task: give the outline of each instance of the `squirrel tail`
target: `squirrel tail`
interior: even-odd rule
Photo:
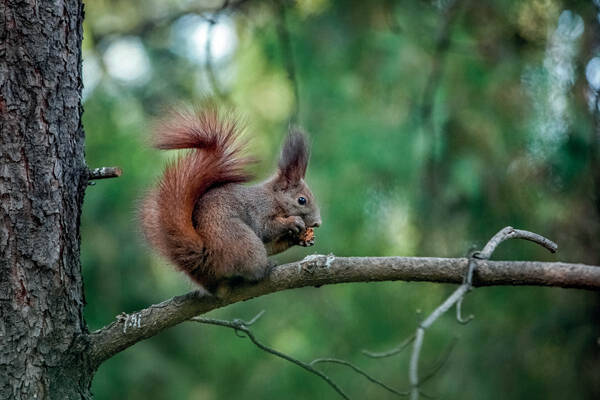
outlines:
[[[239,183],[248,181],[251,177],[244,168],[254,160],[243,155],[244,144],[238,140],[239,132],[237,122],[231,117],[221,118],[215,109],[195,112],[178,113],[159,125],[154,138],[154,147],[165,150],[172,149],[191,149],[188,153],[178,158],[167,166],[157,188],[150,192],[144,199],[141,205],[140,217],[144,234],[149,242],[161,253],[194,280],[198,281],[197,270],[205,270],[206,252],[203,239],[194,226],[193,216],[197,200],[212,187],[227,183]]]

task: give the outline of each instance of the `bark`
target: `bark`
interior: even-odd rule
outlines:
[[[88,367],[84,341],[80,340],[86,329],[82,314],[84,302],[79,253],[80,248],[79,225],[81,205],[87,180],[83,148],[84,136],[81,124],[81,53],[83,5],[80,0],[37,1],[33,0],[5,0],[0,6],[0,192],[1,200],[0,247],[0,399],[88,399],[92,373]]]

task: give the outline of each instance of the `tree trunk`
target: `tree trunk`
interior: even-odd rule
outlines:
[[[92,372],[88,365],[83,337],[87,330],[82,314],[84,302],[79,252],[80,248],[79,223],[84,190],[87,184],[87,171],[84,159],[84,136],[81,124],[81,53],[83,6],[81,0],[5,0],[0,6],[0,189],[2,211],[0,225],[0,399],[91,399],[89,392]]]

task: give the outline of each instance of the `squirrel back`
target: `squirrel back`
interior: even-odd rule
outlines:
[[[242,155],[243,143],[239,143],[236,120],[230,118],[222,120],[216,110],[202,111],[176,114],[170,119],[159,124],[154,137],[154,147],[164,150],[177,149],[191,149],[188,153],[178,158],[167,166],[157,188],[150,192],[143,201],[140,214],[143,231],[148,241],[164,256],[185,272],[189,272],[197,266],[204,251],[204,243],[192,223],[196,201],[211,188],[228,183],[237,183],[246,182],[252,177],[244,170],[253,160]]]

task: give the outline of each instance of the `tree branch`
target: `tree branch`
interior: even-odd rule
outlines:
[[[394,281],[419,281],[461,284],[470,260],[466,258],[377,257],[343,257],[312,255],[300,261],[278,266],[262,281],[256,284],[244,284],[231,289],[225,296],[218,298],[201,291],[197,291],[178,296],[129,315],[123,314],[109,325],[88,335],[90,356],[95,366],[136,343],[153,336],[165,329],[196,316],[227,305],[275,292],[294,288],[351,282]],[[497,261],[474,260],[477,264],[473,280],[474,286],[517,285],[550,286],[591,290],[600,290],[600,267],[578,264],[555,262]]]
[[[92,180],[112,178],[119,177],[122,175],[122,170],[118,167],[99,167],[101,168],[90,169],[88,172],[88,180]]]
[[[521,230],[508,226],[501,230],[491,238],[485,246],[483,250],[472,255],[469,261],[467,272],[463,280],[463,284],[458,287],[454,292],[419,325],[414,336],[415,338],[411,355],[409,369],[409,380],[411,384],[411,400],[418,400],[420,393],[420,386],[425,381],[419,379],[418,375],[419,363],[419,359],[425,331],[435,323],[435,321],[448,311],[452,306],[456,305],[457,313],[457,320],[464,324],[469,322],[474,317],[472,316],[466,319],[461,318],[461,307],[463,298],[472,288],[474,275],[477,265],[474,259],[479,259],[488,260],[499,245],[505,241],[514,238],[518,238],[531,241],[544,247],[552,253],[556,252],[558,247],[556,243],[538,234],[532,232]]]

